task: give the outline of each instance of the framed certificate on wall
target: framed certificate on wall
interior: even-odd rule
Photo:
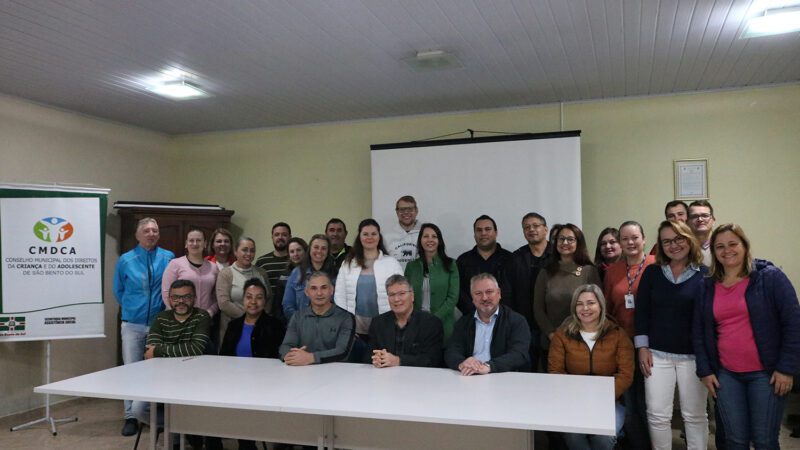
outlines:
[[[676,200],[684,200],[709,199],[708,188],[708,159],[685,159],[683,160],[674,160],[674,191]]]

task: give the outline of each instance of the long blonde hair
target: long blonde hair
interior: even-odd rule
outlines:
[[[581,327],[581,322],[577,315],[576,309],[579,296],[583,293],[588,292],[594,294],[600,306],[600,315],[598,325],[598,337],[603,335],[613,324],[606,316],[606,301],[602,291],[596,284],[586,284],[577,287],[573,293],[570,305],[570,314],[561,325],[564,331],[568,336],[577,337],[580,335]]]

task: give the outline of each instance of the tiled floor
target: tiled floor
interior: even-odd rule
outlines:
[[[78,399],[56,405],[50,410],[55,418],[78,416],[80,421],[58,425],[58,436],[52,436],[48,428],[43,424],[27,429],[10,432],[11,427],[44,416],[43,409],[32,412],[0,419],[0,450],[73,449],[77,450],[132,449],[135,437],[124,437],[120,435],[122,406],[121,401],[96,399]],[[790,438],[788,426],[783,426],[781,433],[781,449],[800,449],[800,439]],[[144,430],[139,448],[147,449],[148,429]],[[238,449],[237,443],[233,440],[222,440],[226,449]],[[685,448],[677,433],[673,448],[678,449]],[[790,405],[790,412],[797,411],[796,405]],[[713,442],[709,448],[714,449]]]

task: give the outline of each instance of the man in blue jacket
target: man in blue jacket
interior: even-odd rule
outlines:
[[[113,286],[115,296],[120,305],[122,322],[121,327],[122,354],[124,365],[143,360],[145,351],[145,343],[151,322],[164,307],[161,294],[162,275],[170,260],[174,258],[174,253],[156,246],[160,236],[157,222],[151,218],[143,218],[138,222],[135,236],[138,244],[135,248],[121,255],[116,265]],[[132,402],[124,399],[125,420],[121,435],[128,436],[136,434],[138,422],[132,409]]]

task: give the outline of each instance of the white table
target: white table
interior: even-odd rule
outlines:
[[[37,387],[34,392],[76,396],[138,400],[165,404],[165,431],[311,445],[321,448],[492,448],[533,448],[532,430],[560,431],[614,435],[614,395],[613,378],[521,373],[509,373],[464,377],[453,370],[403,367],[376,369],[369,365],[340,363],[291,368],[277,360],[212,356],[192,358],[158,358],[113,368]]]

